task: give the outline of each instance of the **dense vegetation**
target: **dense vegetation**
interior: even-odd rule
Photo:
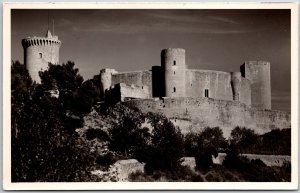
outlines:
[[[137,109],[119,104],[107,106],[106,104],[96,105],[100,100],[99,75],[85,82],[72,62],[61,65],[50,65],[48,70],[40,73],[41,85],[33,82],[24,66],[18,62],[13,62],[11,70],[11,99],[12,111],[11,115],[12,175],[12,182],[53,181],[97,181],[102,180],[90,174],[95,169],[107,170],[111,164],[120,159],[128,159],[133,158],[145,163],[145,173],[136,173],[131,175],[131,180],[136,181],[286,181],[290,180],[290,164],[286,163],[283,167],[268,167],[259,160],[250,161],[240,155],[241,153],[274,154],[290,155],[291,149],[291,129],[274,130],[263,135],[256,134],[253,130],[238,127],[233,130],[229,139],[224,139],[221,128],[205,128],[201,133],[190,133],[184,136],[164,115],[151,113],[144,114]],[[180,164],[179,159],[184,156],[196,158],[196,172]],[[227,156],[223,166],[213,164],[211,157],[216,157],[219,152],[226,152]],[[60,93],[58,98],[51,96],[52,90],[56,90]],[[90,120],[93,124],[87,124]],[[88,116],[93,117],[88,120]]]
[[[89,148],[82,139],[77,137],[75,130],[76,127],[80,127],[84,113],[90,111],[93,102],[97,96],[97,90],[95,86],[94,95],[87,95],[85,91],[94,86],[90,83],[83,83],[83,79],[78,73],[78,69],[74,69],[74,63],[69,62],[60,66],[50,65],[49,70],[41,74],[42,84],[37,84],[31,80],[27,71],[24,66],[18,62],[14,62],[11,69],[12,74],[11,79],[11,99],[12,109],[11,118],[12,134],[11,138],[12,150],[12,181],[83,181],[89,177],[90,173],[89,169],[92,165],[95,156],[89,152]],[[59,98],[51,97],[48,91],[54,88],[53,82],[55,82],[60,94]]]

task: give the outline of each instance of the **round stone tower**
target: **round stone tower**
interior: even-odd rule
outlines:
[[[52,36],[50,30],[48,30],[46,36],[44,37],[29,37],[22,40],[22,45],[24,49],[24,63],[29,72],[30,75],[33,80],[39,83],[41,82],[39,75],[39,71],[43,71],[47,69],[48,67],[48,63],[57,64],[59,63],[59,50],[61,45],[61,41],[60,40],[59,41],[57,36]]]
[[[245,64],[241,66],[241,71],[242,75],[250,81],[251,87],[251,106],[257,108],[267,109],[271,109],[271,91],[270,70],[270,62],[264,61],[246,61]]]
[[[100,77],[101,81],[100,88],[101,88],[100,90],[103,101],[105,97],[105,91],[111,87],[112,85],[112,75],[117,73],[118,72],[114,69],[109,69],[108,68],[100,70]]]
[[[162,50],[161,55],[161,63],[164,74],[164,78],[165,94],[166,97],[185,97],[186,94],[185,81],[186,66],[185,59],[185,50],[180,48],[170,48]]]

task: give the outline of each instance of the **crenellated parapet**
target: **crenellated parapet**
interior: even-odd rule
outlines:
[[[55,45],[60,46],[62,41],[58,40],[57,36],[54,36],[57,38],[51,38],[35,37],[29,37],[22,40],[22,44],[23,48],[27,48],[31,46],[50,46]]]

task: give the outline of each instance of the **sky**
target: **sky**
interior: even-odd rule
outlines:
[[[102,68],[113,68],[120,72],[124,71],[147,70],[156,65],[160,65],[160,53],[162,49],[173,47],[186,49],[186,62],[189,69],[203,69],[224,71],[228,72],[239,71],[239,67],[246,61],[253,60],[262,60],[269,61],[271,65],[272,109],[290,111],[291,101],[291,37],[290,10],[205,10],[186,9],[178,10],[99,10],[25,10],[12,10],[11,27],[12,60],[23,62],[23,49],[21,43],[22,39],[29,36],[45,36],[49,25],[53,34],[52,20],[54,20],[54,33],[62,42],[60,50],[60,63],[65,63],[72,60],[85,80],[89,79],[98,74]]]

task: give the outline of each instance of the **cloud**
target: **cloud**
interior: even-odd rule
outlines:
[[[228,24],[239,24],[239,22],[232,20],[234,19],[225,18],[227,17],[213,16],[209,16],[208,18],[214,21],[220,22]]]
[[[76,15],[72,18],[69,14],[67,18],[61,18],[56,26],[75,32],[88,33],[103,33],[126,34],[149,33],[156,32],[196,34],[213,34],[218,35],[251,33],[253,31],[242,25],[237,25],[238,22],[226,17],[206,15],[204,12],[200,12],[173,10],[168,10],[168,12],[164,12],[163,10],[148,10],[137,12],[128,10],[124,11],[116,12],[109,11],[93,12],[98,14],[95,14],[90,19],[87,14],[82,17],[77,19]]]

